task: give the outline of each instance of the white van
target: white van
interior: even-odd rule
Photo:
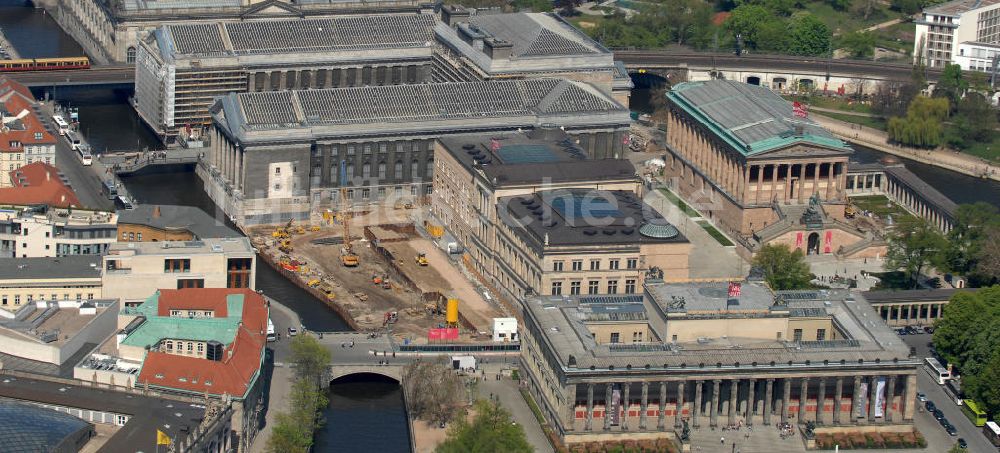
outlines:
[[[276,341],[277,337],[276,338],[276,333],[274,325],[270,318],[268,318],[267,326],[266,341],[271,342]]]

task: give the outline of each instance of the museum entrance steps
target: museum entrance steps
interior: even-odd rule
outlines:
[[[793,434],[783,438],[779,429],[774,426],[754,426],[752,431],[745,428],[738,430],[724,430],[720,427],[714,430],[704,427],[692,430],[690,436],[692,452],[713,453],[728,453],[732,452],[745,453],[805,453],[806,451],[802,438],[798,431],[798,427],[792,426]],[[725,442],[720,441],[724,438]]]

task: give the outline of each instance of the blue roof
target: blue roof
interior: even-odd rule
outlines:
[[[7,452],[41,452],[62,451],[68,447],[76,447],[78,442],[70,438],[84,436],[84,431],[89,432],[91,428],[89,423],[81,419],[68,414],[30,404],[17,403],[0,401],[0,434],[0,451]],[[91,437],[86,433],[86,438]]]

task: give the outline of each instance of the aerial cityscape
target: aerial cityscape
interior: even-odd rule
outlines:
[[[1000,452],[1000,0],[378,0],[0,0],[0,452],[219,453],[399,452],[404,453],[789,453],[850,450],[941,453]]]

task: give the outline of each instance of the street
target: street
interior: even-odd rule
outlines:
[[[917,427],[927,439],[930,446],[938,445],[949,448],[956,443],[958,438],[964,438],[968,443],[968,451],[976,453],[996,452],[997,448],[993,446],[982,433],[982,428],[974,426],[954,401],[952,397],[947,394],[943,386],[937,384],[925,370],[922,366],[917,373],[918,392],[926,394],[929,401],[933,401],[959,433],[952,438],[927,410],[916,413],[915,422]],[[917,350],[917,355],[921,360],[930,356],[928,344],[931,340],[931,334],[921,333],[922,334],[900,336],[903,341]],[[925,403],[917,401],[918,405],[923,408]]]
[[[65,137],[59,135],[57,130],[52,126],[51,121],[52,112],[51,105],[47,103],[41,110],[40,116],[44,121],[46,129],[57,139],[55,165],[67,178],[71,187],[74,191],[82,204],[87,208],[101,210],[115,210],[114,202],[102,194],[102,182],[91,168],[83,166],[77,152],[72,150]]]

